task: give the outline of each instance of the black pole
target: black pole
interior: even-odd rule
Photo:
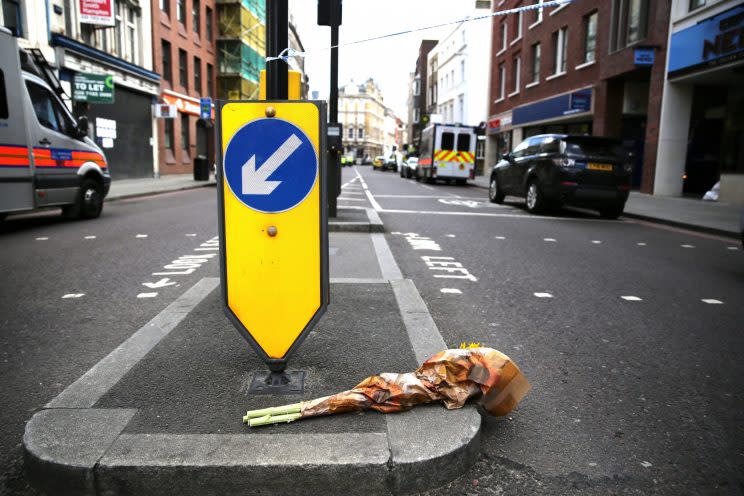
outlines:
[[[338,25],[331,25],[331,57],[329,105],[329,123],[338,123],[338,49],[339,29]],[[337,218],[337,198],[340,194],[341,178],[341,170],[339,157],[339,153],[343,153],[343,150],[328,149],[328,156],[329,171],[328,206],[328,215],[333,218]]]
[[[266,51],[268,56],[278,56],[284,49],[288,48],[288,0],[266,0]],[[266,100],[288,100],[288,66],[283,60],[272,60],[266,64]]]
[[[337,48],[339,41],[339,27],[335,25],[331,27],[331,47],[330,80],[329,115],[329,121],[332,123],[338,123],[338,48]]]

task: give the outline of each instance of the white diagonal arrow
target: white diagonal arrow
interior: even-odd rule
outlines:
[[[268,181],[267,178],[281,166],[288,158],[303,142],[293,133],[259,168],[256,168],[255,159],[255,155],[250,158],[242,167],[242,194],[247,195],[267,195],[272,193],[281,183],[281,181]]]
[[[169,286],[174,285],[177,283],[168,279],[170,278],[164,278],[154,283],[150,282],[147,282],[143,283],[144,286],[155,289],[156,288],[160,288]]]

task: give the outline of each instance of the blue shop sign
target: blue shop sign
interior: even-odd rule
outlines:
[[[638,66],[653,66],[655,57],[653,48],[634,48],[634,64]]]
[[[744,5],[740,5],[720,14],[707,19],[691,27],[672,34],[670,48],[668,72],[677,75],[694,70],[726,64],[744,58]]]
[[[562,95],[512,109],[512,124],[515,125],[545,120],[575,114],[587,112],[591,110],[592,89],[584,89],[568,94]]]

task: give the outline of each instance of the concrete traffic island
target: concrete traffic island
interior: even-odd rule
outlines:
[[[386,263],[380,239],[373,240],[384,278],[336,278],[331,287],[333,305],[290,363],[290,369],[307,371],[303,395],[263,396],[246,394],[253,373],[266,369],[231,326],[221,309],[217,278],[202,279],[30,419],[23,439],[27,474],[33,485],[52,494],[311,494],[397,494],[419,491],[444,484],[464,472],[474,461],[479,451],[481,417],[473,406],[450,411],[439,405],[422,406],[405,413],[384,415],[373,412],[326,417],[250,430],[241,421],[245,410],[309,399],[348,389],[366,376],[385,371],[407,371],[446,347],[412,281],[402,279],[396,266]]]
[[[371,208],[360,208],[338,207],[337,212],[337,217],[333,218],[329,218],[328,228],[330,232],[384,232],[384,226],[377,212]]]

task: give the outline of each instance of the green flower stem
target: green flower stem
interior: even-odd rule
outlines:
[[[248,422],[250,427],[255,427],[273,424],[278,423],[288,423],[296,420],[301,418],[301,413],[290,413],[292,414],[274,415],[275,416],[268,415],[261,417],[251,418]]]
[[[247,423],[254,418],[262,418],[268,416],[273,416],[291,414],[299,414],[301,411],[302,403],[293,404],[256,410],[247,411],[246,415],[243,418],[243,422]]]

